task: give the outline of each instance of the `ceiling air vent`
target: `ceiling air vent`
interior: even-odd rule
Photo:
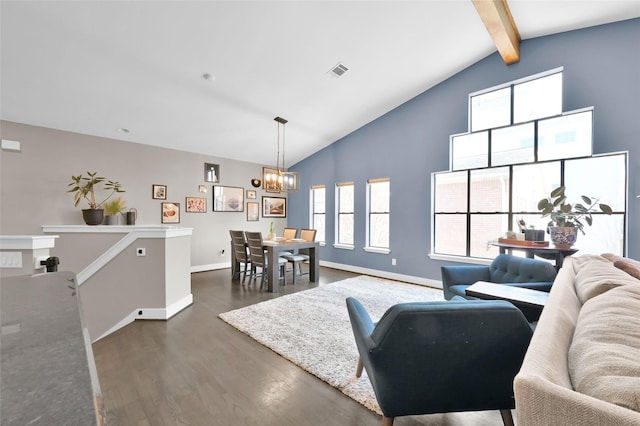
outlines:
[[[330,69],[329,74],[332,76],[337,78],[338,77],[342,76],[348,69],[347,67],[340,63]]]

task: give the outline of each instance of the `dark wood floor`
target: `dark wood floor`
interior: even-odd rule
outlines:
[[[110,426],[217,425],[340,426],[381,425],[380,417],[345,395],[218,319],[217,314],[273,298],[351,277],[355,274],[322,267],[320,283],[309,283],[307,275],[297,279],[295,286],[287,285],[277,295],[259,289],[259,284],[244,285],[231,281],[229,269],[192,274],[194,304],[167,321],[136,321],[94,344],[93,349]],[[395,426],[417,426],[426,420],[432,425],[501,425],[499,413],[463,413],[397,418]]]

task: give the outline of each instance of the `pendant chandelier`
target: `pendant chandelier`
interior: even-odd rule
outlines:
[[[277,155],[276,168],[268,167],[263,167],[263,174],[262,178],[263,188],[266,192],[276,193],[285,192],[289,192],[293,193],[297,191],[297,173],[293,172],[289,172],[285,170],[285,126],[288,121],[286,119],[279,117],[274,118],[277,124]],[[282,167],[280,167],[280,134],[282,131]]]

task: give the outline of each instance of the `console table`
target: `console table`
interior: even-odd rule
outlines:
[[[536,255],[545,259],[555,260],[555,267],[557,272],[561,268],[565,257],[578,252],[578,248],[560,249],[555,247],[535,246],[528,246],[504,243],[498,243],[492,243],[493,246],[497,246],[500,250],[500,254],[510,253],[514,250],[524,251],[528,258],[534,258]]]

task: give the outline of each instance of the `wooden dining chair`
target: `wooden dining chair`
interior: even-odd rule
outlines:
[[[232,241],[232,245],[235,259],[239,264],[244,265],[244,271],[238,271],[240,272],[244,272],[243,275],[242,283],[245,282],[247,273],[250,268],[251,261],[247,251],[247,246],[244,233],[243,231],[235,230],[229,230]],[[236,267],[233,264],[232,267]]]
[[[267,283],[267,279],[268,273],[267,274],[268,260],[263,245],[262,234],[258,232],[245,231],[245,237],[247,242],[251,264],[251,272],[250,279],[257,279],[258,273],[257,268],[260,268],[261,280],[261,288]],[[283,281],[283,285],[286,285],[285,269],[287,260],[279,257],[280,277]]]

